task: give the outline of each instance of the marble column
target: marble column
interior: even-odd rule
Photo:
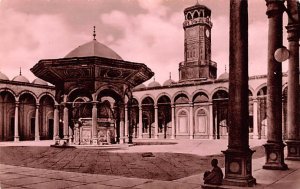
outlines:
[[[127,142],[129,138],[129,131],[128,133],[129,129],[129,125],[128,114],[128,104],[126,104],[125,107],[125,142]]]
[[[282,31],[283,19],[284,4],[284,0],[280,1],[276,0],[266,0],[267,6],[268,26],[269,24],[268,35],[268,67],[267,84],[268,88],[267,93],[267,125],[268,129],[267,136],[267,143],[264,145],[266,154],[266,161],[264,166],[263,164],[263,169],[276,169],[283,170],[287,169],[287,165],[284,162],[284,146],[282,139],[282,67],[281,63],[276,61],[274,57],[274,54],[277,49],[282,47],[283,43]]]
[[[252,156],[253,152],[249,147],[249,111],[248,88],[248,4],[247,0],[230,0],[230,42],[229,46],[230,50],[229,59],[229,93],[228,116],[228,125],[229,129],[228,142],[228,149],[223,152],[225,155],[225,174],[224,183],[225,185],[240,186],[246,187],[255,185],[256,180],[252,175]]]
[[[297,6],[296,1],[292,1],[288,0],[287,3],[288,9],[290,12],[288,26],[286,27],[288,35],[289,49],[290,55],[289,59],[288,80],[288,87],[287,118],[288,123],[287,126],[287,140],[285,141],[287,145],[287,158],[285,159],[292,160],[300,160],[300,139],[299,132],[300,128],[299,119],[299,97],[298,99],[299,93],[299,38],[300,28],[299,17],[297,14],[297,10],[295,10]]]
[[[65,139],[67,144],[69,141],[68,132],[69,128],[69,124],[68,111],[67,105],[65,102],[63,111],[63,129],[64,141]]]
[[[55,105],[54,110],[54,131],[53,140],[59,139],[59,114],[58,105]]]
[[[19,140],[19,101],[16,101],[15,104],[15,110],[14,125],[14,142],[18,142]]]
[[[173,103],[171,106],[171,124],[172,122],[171,129],[171,139],[175,139],[175,120],[176,122],[175,113],[175,106]]]
[[[35,141],[39,141],[40,140],[39,125],[39,104],[36,104],[35,120]]]
[[[124,137],[125,133],[125,127],[124,129],[125,125],[125,110],[124,106],[121,106],[120,109],[120,136],[119,134],[120,138],[120,144],[124,144],[125,142],[125,135]]]
[[[258,135],[258,101],[259,100],[255,99],[253,101],[253,139],[257,139],[259,138]]]
[[[193,102],[190,102],[189,105],[189,138],[192,139],[193,139],[194,135],[194,118],[193,113],[194,115],[193,111],[194,113],[193,109],[194,110],[193,106]]]
[[[97,145],[98,144],[97,127],[97,102],[95,101],[93,102],[92,113],[92,143],[93,145]]]
[[[139,134],[138,138],[141,139],[144,137],[142,135],[143,131],[143,127],[142,129],[143,125],[142,112],[142,106],[139,106]]]
[[[155,112],[154,113],[155,120],[154,127],[155,127],[154,130],[154,138],[157,139],[158,139],[158,107],[156,104],[154,107]]]
[[[213,126],[214,128],[213,119],[213,103],[211,103],[213,102],[209,103],[209,139],[214,139]]]

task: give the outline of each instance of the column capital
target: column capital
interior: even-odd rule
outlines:
[[[194,103],[193,102],[189,102],[189,106],[192,107],[194,106]]]
[[[40,104],[38,102],[36,105],[37,110],[39,108]]]
[[[284,4],[285,0],[265,0],[266,2],[267,7],[267,11],[266,13],[268,17],[268,18],[273,17],[279,14],[283,14],[283,13],[285,9],[285,8]]]
[[[171,104],[171,108],[175,108],[177,106],[175,104]]]
[[[19,101],[15,101],[16,108],[17,107],[18,107],[20,103]]]
[[[154,109],[158,109],[158,105],[154,105]]]

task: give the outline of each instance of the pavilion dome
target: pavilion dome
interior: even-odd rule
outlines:
[[[229,73],[227,72],[225,72],[219,76],[218,79],[221,80],[228,80],[229,78]]]
[[[11,80],[14,81],[23,82],[26,83],[30,83],[28,79],[22,75],[21,74],[17,76],[16,76]]]
[[[6,75],[1,72],[0,73],[0,80],[9,80],[9,79]]]
[[[81,57],[85,57],[94,56],[107,58],[112,59],[123,60],[117,53],[105,45],[101,43],[100,43],[95,39],[91,41],[82,45],[81,45],[70,52],[64,57],[66,58]]]
[[[135,87],[135,89],[139,89],[146,88],[146,85],[142,83],[142,84],[139,85]]]
[[[148,87],[160,87],[161,85],[159,82],[155,81],[155,78],[153,82],[152,80],[152,82],[148,84]]]
[[[47,85],[49,84],[45,81],[39,78],[37,78],[32,81],[33,84],[43,85]]]

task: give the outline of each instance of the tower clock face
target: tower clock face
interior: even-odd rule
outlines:
[[[205,32],[207,38],[208,37],[210,36],[210,32],[207,28]]]

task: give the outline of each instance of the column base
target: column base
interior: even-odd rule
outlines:
[[[300,140],[287,140],[285,141],[287,145],[287,157],[284,159],[288,160],[291,160],[300,161]]]
[[[264,166],[263,164],[263,169],[276,170],[287,170],[288,168],[288,167],[284,162],[284,149],[285,145],[282,143],[267,143],[263,145],[265,148],[266,158],[266,162]]]
[[[189,135],[191,136],[189,137],[190,139],[194,139],[193,135]]]
[[[175,139],[175,136],[171,136],[170,140],[171,139]]]
[[[252,155],[254,151],[250,150],[252,149],[247,149],[246,151],[242,151],[233,149],[226,149],[228,150],[222,152],[225,154],[225,176],[223,181],[223,185],[237,186],[244,187],[251,187],[255,185],[256,184],[256,180],[252,175]]]
[[[15,137],[14,138],[14,142],[19,142],[20,140],[19,141],[19,136]]]
[[[125,138],[120,137],[119,142],[120,144],[124,144],[125,142]]]
[[[40,141],[40,136],[35,136],[35,141]]]

